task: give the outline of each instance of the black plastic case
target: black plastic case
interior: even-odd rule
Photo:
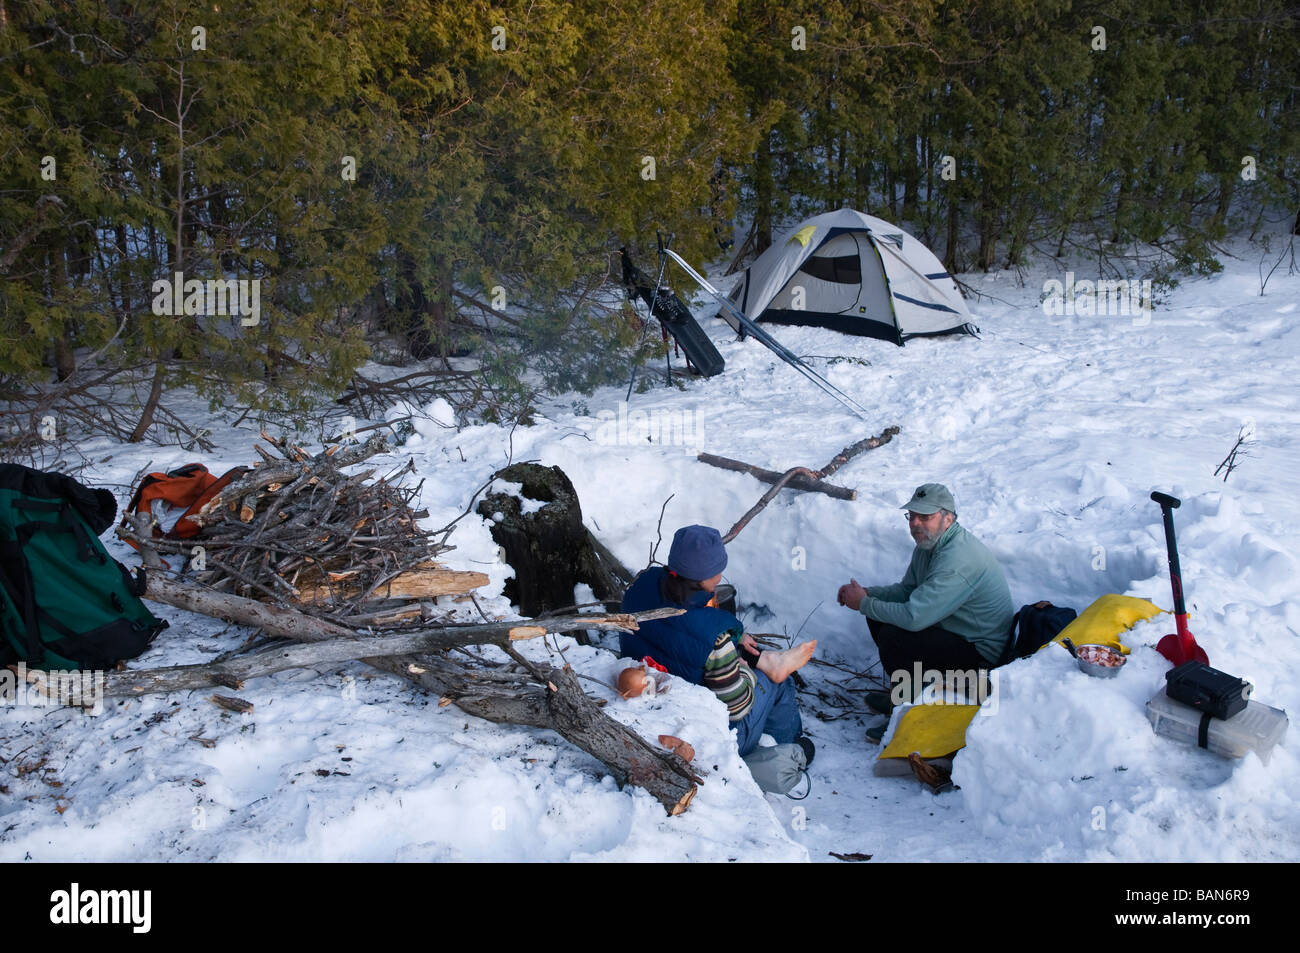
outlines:
[[[1247,705],[1253,686],[1241,679],[1210,667],[1198,661],[1189,661],[1178,666],[1166,674],[1166,694],[1171,698],[1191,706],[1199,711],[1221,719],[1228,719],[1244,709]]]

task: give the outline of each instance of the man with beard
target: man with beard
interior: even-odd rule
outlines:
[[[865,588],[854,579],[839,588],[838,602],[865,615],[883,667],[895,689],[893,693],[867,692],[867,707],[887,716],[896,701],[910,701],[921,686],[914,683],[918,662],[920,671],[969,672],[993,668],[1007,644],[1014,613],[1009,589],[1003,572],[988,549],[956,521],[955,499],[944,485],[932,483],[919,486],[905,506],[910,533],[916,544],[908,569],[900,584]],[[870,740],[879,741],[885,725],[867,731]]]

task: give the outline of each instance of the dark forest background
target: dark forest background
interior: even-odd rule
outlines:
[[[446,396],[462,413],[486,420],[519,419],[542,392],[582,391],[618,379],[662,346],[630,306],[618,304],[617,248],[626,244],[653,268],[656,229],[676,234],[675,248],[696,262],[748,261],[801,216],[847,205],[907,226],[956,272],[1016,268],[1038,259],[1087,260],[1106,273],[1160,278],[1217,270],[1225,239],[1291,233],[1300,205],[1300,13],[1280,1],[1255,0],[1229,5],[1168,0],[885,0],[881,2],[422,2],[415,0],[219,0],[203,3],[0,0],[0,412],[10,450],[31,444],[44,421],[127,439],[204,442],[167,402],[179,388],[235,415],[294,415],[329,400],[369,417],[398,396]],[[157,316],[150,285],[178,271],[188,278],[259,278],[262,319],[254,326],[208,315]],[[410,366],[393,382],[357,373],[368,359]]]

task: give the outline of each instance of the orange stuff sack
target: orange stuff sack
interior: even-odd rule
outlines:
[[[217,478],[201,463],[191,463],[164,473],[150,473],[142,481],[127,506],[127,514],[148,514],[154,522],[153,536],[162,538],[187,539],[198,535],[201,528],[190,519],[209,501],[226,486],[249,471],[248,467],[235,467]],[[177,508],[183,511],[171,527],[165,530],[160,524],[166,507]],[[155,508],[155,504],[160,502],[167,506]]]

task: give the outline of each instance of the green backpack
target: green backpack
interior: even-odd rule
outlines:
[[[108,490],[87,488],[69,476],[0,463],[0,665],[21,662],[39,670],[104,670],[142,653],[167,623],[154,617],[139,598],[144,592],[143,569],[135,577],[108,554],[98,536],[114,523],[117,502]]]

